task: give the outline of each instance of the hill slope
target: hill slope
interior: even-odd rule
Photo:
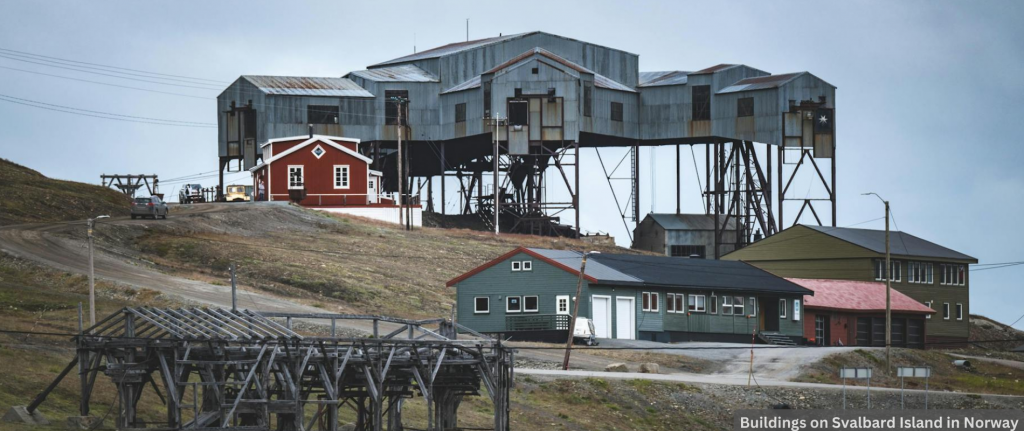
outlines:
[[[129,202],[126,196],[115,190],[95,185],[47,178],[38,172],[4,159],[0,159],[0,204],[0,225],[4,225],[31,222],[44,222],[78,220],[101,214],[114,216],[127,215],[129,210]]]

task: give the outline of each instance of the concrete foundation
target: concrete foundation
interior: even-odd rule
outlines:
[[[49,425],[49,421],[37,410],[30,412],[27,410],[27,406],[15,406],[10,408],[2,418],[4,422],[17,423],[22,423],[32,425]]]

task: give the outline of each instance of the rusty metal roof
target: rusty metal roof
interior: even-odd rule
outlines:
[[[441,93],[446,94],[477,88],[479,88],[481,84],[481,78],[478,74],[478,76],[474,77]]]
[[[266,94],[271,95],[318,96],[345,97],[371,97],[375,96],[351,80],[346,78],[298,77],[245,75],[241,77],[250,82]]]
[[[350,75],[354,75],[367,80],[378,82],[440,82],[437,77],[422,69],[414,65],[409,64],[351,72]]]
[[[886,308],[886,283],[876,282],[823,279],[812,279],[786,278],[791,282],[813,291],[813,296],[804,296],[804,306],[808,308],[835,310],[845,310],[857,312],[884,312]],[[891,311],[898,312],[930,314],[936,311],[902,293],[892,288],[891,292]]]
[[[719,64],[714,66],[690,73],[693,75],[697,75],[713,73],[717,72],[734,67],[741,66],[738,64]]]
[[[658,71],[656,72],[640,72],[639,83],[638,87],[670,86],[668,85],[683,85],[687,84],[688,76],[691,72],[683,71]]]
[[[620,91],[636,93],[636,91],[628,86],[622,84],[582,66],[572,62],[551,52],[539,47],[535,47],[483,73],[486,74],[491,74],[510,67],[523,61],[535,55],[544,57],[578,72],[590,74],[594,76],[594,83],[597,87]]]
[[[370,66],[370,68],[408,62],[425,59],[440,57],[465,50],[487,45],[524,36],[538,32],[523,33],[487,38],[461,42],[452,43],[383,62]]]
[[[807,73],[807,72],[792,73],[746,78],[739,81],[719,91],[718,94],[767,89],[779,87]]]

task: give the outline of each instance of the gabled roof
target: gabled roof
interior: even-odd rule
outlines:
[[[349,79],[345,78],[301,77],[277,76],[244,75],[240,78],[246,79],[262,92],[269,95],[321,96],[336,97],[374,97],[374,95]]]
[[[698,214],[653,213],[646,215],[666,230],[698,230],[713,231],[716,229],[714,221],[714,215]],[[735,219],[730,219],[727,229],[735,229]],[[724,215],[719,218],[725,219]]]
[[[439,82],[438,78],[430,73],[414,65],[408,64],[404,65],[398,65],[389,67],[350,72],[350,75],[354,75],[370,81],[381,82]]]
[[[813,291],[814,296],[804,296],[804,307],[819,309],[860,312],[884,312],[886,308],[886,283],[878,282],[814,279],[787,278],[787,280]],[[892,312],[933,314],[934,310],[902,293],[890,289]]]
[[[781,87],[794,80],[802,76],[807,75],[815,76],[807,72],[796,72],[792,73],[745,78],[721,90],[716,94],[722,94],[738,92],[769,89]],[[820,80],[830,85],[826,81]]]
[[[978,259],[947,248],[904,232],[890,231],[890,251],[891,255],[939,258],[970,261],[976,263]],[[798,225],[839,239],[880,254],[885,254],[885,230],[878,230],[835,227],[828,227],[809,225]]]
[[[660,256],[594,253],[588,256],[585,278],[592,283],[612,285],[642,286],[664,288],[697,288],[721,290],[750,291],[806,295],[814,293],[809,290],[743,262],[684,258]],[[446,286],[452,286],[519,253],[525,253],[578,276],[583,254],[575,251],[528,248],[520,247],[449,281]]]
[[[634,89],[622,84],[566,59],[540,47],[535,47],[483,73],[484,74],[493,74],[512,67],[522,62],[535,56],[539,56],[553,61],[563,66],[580,73],[590,74],[594,76],[594,83],[597,87],[626,92],[636,92]]]
[[[474,77],[443,92],[440,94],[447,94],[481,87],[481,76],[479,75]]]
[[[318,142],[326,144],[349,155],[367,163],[372,163],[371,159],[348,148],[335,142],[334,139],[350,141],[358,143],[358,139],[332,137],[321,135],[312,135],[314,136],[272,157],[249,169],[251,173],[303,148],[308,146],[313,143]],[[299,139],[303,137],[295,137],[291,138],[278,138],[268,143]]]
[[[683,71],[659,71],[657,72],[640,72],[639,81],[639,87],[654,87],[659,86],[682,85],[687,84],[688,76],[691,72]]]
[[[698,75],[714,73],[718,72],[735,67],[741,66],[738,64],[720,64],[713,66],[690,73],[692,75]]]
[[[520,246],[502,255],[459,276],[448,281],[445,286],[450,287],[502,262],[520,253],[524,253],[577,276],[579,276],[579,268],[578,264],[574,267],[568,266],[564,263],[539,253],[533,249],[526,248]],[[585,274],[585,278],[590,282],[597,282],[596,278],[589,274]]]
[[[310,135],[296,135],[298,136],[285,137],[270,139],[261,145],[260,148],[264,148],[274,143],[281,142],[311,139]],[[312,137],[320,137],[334,141],[345,141],[358,144],[362,141],[360,139],[325,135],[312,135]]]

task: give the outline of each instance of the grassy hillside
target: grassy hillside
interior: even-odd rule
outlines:
[[[4,159],[0,159],[0,209],[0,225],[30,222],[79,220],[93,216],[105,214],[113,216],[129,214],[129,202],[126,196],[115,190],[95,185],[51,179],[35,171]]]
[[[222,283],[230,262],[239,265],[239,280],[244,285],[300,299],[317,306],[341,312],[368,312],[410,317],[429,317],[448,316],[454,301],[454,289],[444,287],[447,281],[519,246],[615,252],[630,252],[617,247],[597,246],[570,239],[514,235],[495,236],[489,233],[468,230],[427,228],[407,232],[396,226],[357,218],[337,217],[316,211],[280,206],[245,206],[243,210],[190,214],[186,210],[169,219],[170,223],[153,223],[146,227],[124,226],[104,228],[104,243],[129,244],[145,258],[178,275]]]

